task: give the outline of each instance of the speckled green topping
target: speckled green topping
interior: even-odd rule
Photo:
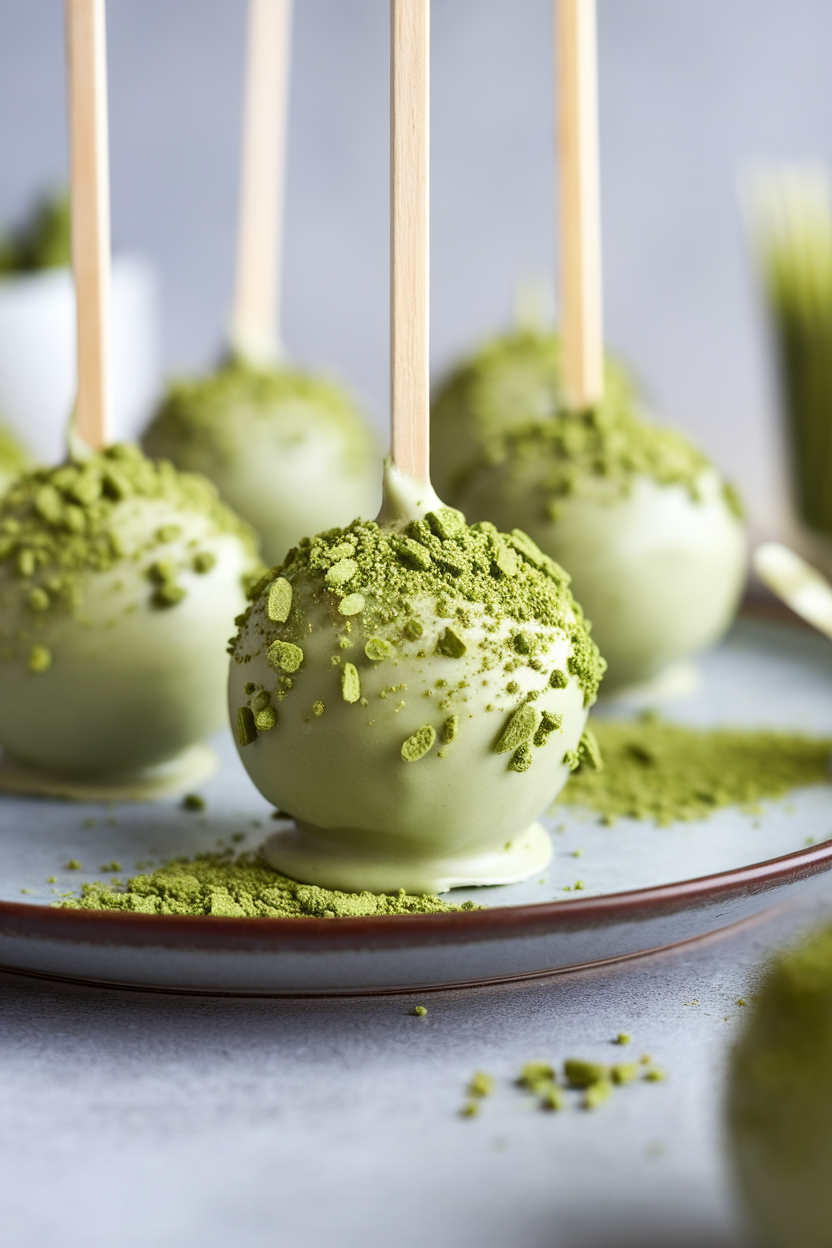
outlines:
[[[562,803],[586,807],[600,813],[604,822],[611,823],[620,817],[651,819],[660,825],[706,818],[719,808],[730,805],[752,807],[763,799],[779,797],[796,787],[829,782],[828,765],[832,740],[811,738],[791,733],[724,728],[705,731],[675,725],[648,711],[640,720],[624,722],[592,719],[604,759],[604,770],[593,770],[589,756],[582,760],[591,764],[575,774],[558,800]]]
[[[61,908],[128,911],[137,913],[229,917],[349,918],[353,917],[457,912],[478,909],[471,901],[458,906],[445,903],[433,895],[345,893],[296,882],[270,869],[254,854],[243,854],[235,859],[227,852],[173,860],[154,872],[130,877],[124,890],[102,881],[83,885],[80,898],[65,899],[56,904]]]
[[[297,409],[297,419],[289,431],[292,437],[302,437],[309,408],[314,406],[317,425],[324,423],[345,435],[346,469],[359,471],[365,464],[371,439],[359,410],[348,393],[334,382],[291,368],[268,370],[259,369],[240,359],[234,359],[213,373],[201,377],[174,381],[144,438],[144,445],[149,455],[170,455],[179,463],[176,446],[186,453],[188,447],[232,460],[239,454],[239,439],[232,427],[231,416],[273,420],[277,412]],[[354,466],[349,457],[355,454]]]
[[[678,432],[653,425],[639,414],[636,390],[625,370],[613,361],[607,361],[605,398],[599,407],[577,414],[564,409],[560,378],[560,340],[557,334],[522,330],[487,344],[451,378],[433,404],[432,423],[440,439],[442,420],[452,421],[460,408],[464,409],[472,441],[468,464],[460,467],[450,494],[453,498],[479,466],[529,459],[545,465],[538,487],[557,505],[557,500],[572,495],[582,478],[596,477],[616,484],[622,493],[628,490],[635,476],[646,476],[662,484],[681,484],[695,497],[698,476],[709,464],[705,456]],[[738,506],[737,494],[731,491],[730,506]]]
[[[459,513],[443,508],[401,528],[382,526],[373,521],[356,521],[347,529],[330,531],[304,541],[252,589],[252,600],[267,607],[257,611],[257,629],[247,628],[253,608],[238,620],[242,630],[230,647],[236,662],[245,663],[261,650],[285,652],[287,646],[303,648],[309,627],[304,609],[297,609],[297,580],[301,577],[334,623],[332,664],[341,666],[339,650],[350,646],[351,618],[344,618],[344,589],[349,600],[357,601],[369,657],[378,662],[407,642],[419,646],[426,598],[437,618],[447,621],[434,650],[439,659],[459,659],[473,645],[481,655],[483,672],[501,662],[509,673],[524,664],[540,672],[545,685],[550,675],[537,655],[541,640],[534,629],[523,630],[523,624],[538,624],[562,631],[572,642],[567,667],[580,683],[587,704],[594,698],[605,666],[568,588],[569,576],[519,529],[502,535],[487,521],[468,527]],[[273,622],[267,608],[276,578],[295,585],[291,609],[285,623]],[[342,669],[345,700],[355,701],[361,693],[347,663]],[[529,706],[519,713],[530,718],[528,736],[533,737],[541,719]],[[288,680],[278,696],[285,696],[293,686]],[[518,626],[506,640],[504,625]],[[384,638],[373,637],[377,630],[384,631]]]
[[[0,576],[11,574],[12,584],[31,612],[41,615],[52,610],[73,611],[80,605],[84,573],[105,572],[123,563],[133,565],[137,558],[143,561],[150,604],[161,609],[175,605],[185,594],[177,579],[179,568],[168,559],[155,557],[155,551],[179,537],[179,527],[170,523],[148,534],[141,551],[124,552],[115,523],[121,504],[133,499],[158,500],[179,511],[204,516],[216,534],[234,534],[251,555],[252,569],[257,567],[255,538],[248,526],[220,501],[213,485],[199,475],[179,473],[167,462],[152,463],[135,445],[117,444],[80,462],[35,471],[17,479],[0,503]],[[190,567],[199,574],[208,574],[214,564],[213,551],[196,549],[187,555]]]
[[[25,272],[69,265],[71,249],[70,236],[70,208],[68,199],[65,194],[40,200],[35,206],[29,219],[14,231],[0,236],[0,274]]]

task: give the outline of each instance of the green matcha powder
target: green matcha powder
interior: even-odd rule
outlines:
[[[580,769],[558,799],[561,804],[584,807],[599,813],[606,824],[624,816],[653,821],[662,825],[705,818],[718,808],[734,805],[753,809],[761,800],[779,797],[798,787],[830,782],[828,766],[832,740],[774,731],[721,728],[704,731],[673,724],[648,711],[638,720],[627,722],[593,719],[593,727],[604,758],[603,771]]]

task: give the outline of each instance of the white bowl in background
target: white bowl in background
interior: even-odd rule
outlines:
[[[74,291],[70,269],[52,269],[0,278],[0,420],[17,436],[40,464],[56,464],[65,457],[67,423],[75,400],[76,380],[76,336]],[[115,257],[112,269],[111,324],[113,439],[136,440],[150,416],[160,390],[160,363],[156,275],[152,265],[137,256]]]

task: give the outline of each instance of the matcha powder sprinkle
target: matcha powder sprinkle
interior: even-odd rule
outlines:
[[[57,903],[58,907],[97,910],[117,910],[150,914],[229,917],[334,918],[457,912],[478,909],[471,901],[458,906],[445,903],[433,895],[410,895],[401,890],[396,894],[345,893],[299,883],[272,870],[254,854],[244,853],[235,859],[227,852],[172,860],[154,872],[131,877],[123,890],[101,881],[82,885],[80,898],[68,898]]]
[[[628,817],[651,820],[660,825],[706,818],[718,808],[733,805],[753,807],[763,799],[777,798],[798,787],[831,782],[828,766],[832,740],[774,731],[721,728],[704,731],[675,725],[650,712],[633,722],[592,720],[605,765],[601,772],[583,769],[572,777],[558,802],[598,811],[604,823],[613,823],[617,818]]]

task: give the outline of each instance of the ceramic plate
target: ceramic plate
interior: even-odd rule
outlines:
[[[186,812],[178,802],[100,805],[0,796],[0,966],[19,971],[124,986],[213,993],[302,994],[413,990],[539,975],[624,958],[709,934],[781,902],[832,868],[832,783],[799,790],[753,815],[726,808],[708,820],[662,828],[630,819],[606,828],[589,812],[558,806],[546,821],[555,847],[549,870],[520,885],[454,891],[452,901],[474,900],[485,909],[457,914],[354,919],[244,919],[174,917],[54,909],[56,894],[78,888],[79,879],[101,878],[100,866],[116,859],[130,875],[136,866],[231,843],[254,848],[274,827],[269,808],[248,782],[228,739],[217,742],[223,761],[219,773],[201,790],[208,804],[205,813]],[[693,725],[767,726],[832,736],[832,645],[812,633],[782,624],[747,618],[738,623],[725,643],[701,660],[699,687],[663,709],[668,718]],[[624,702],[600,710],[618,716],[633,712]],[[84,864],[82,872],[64,869],[71,858]]]

